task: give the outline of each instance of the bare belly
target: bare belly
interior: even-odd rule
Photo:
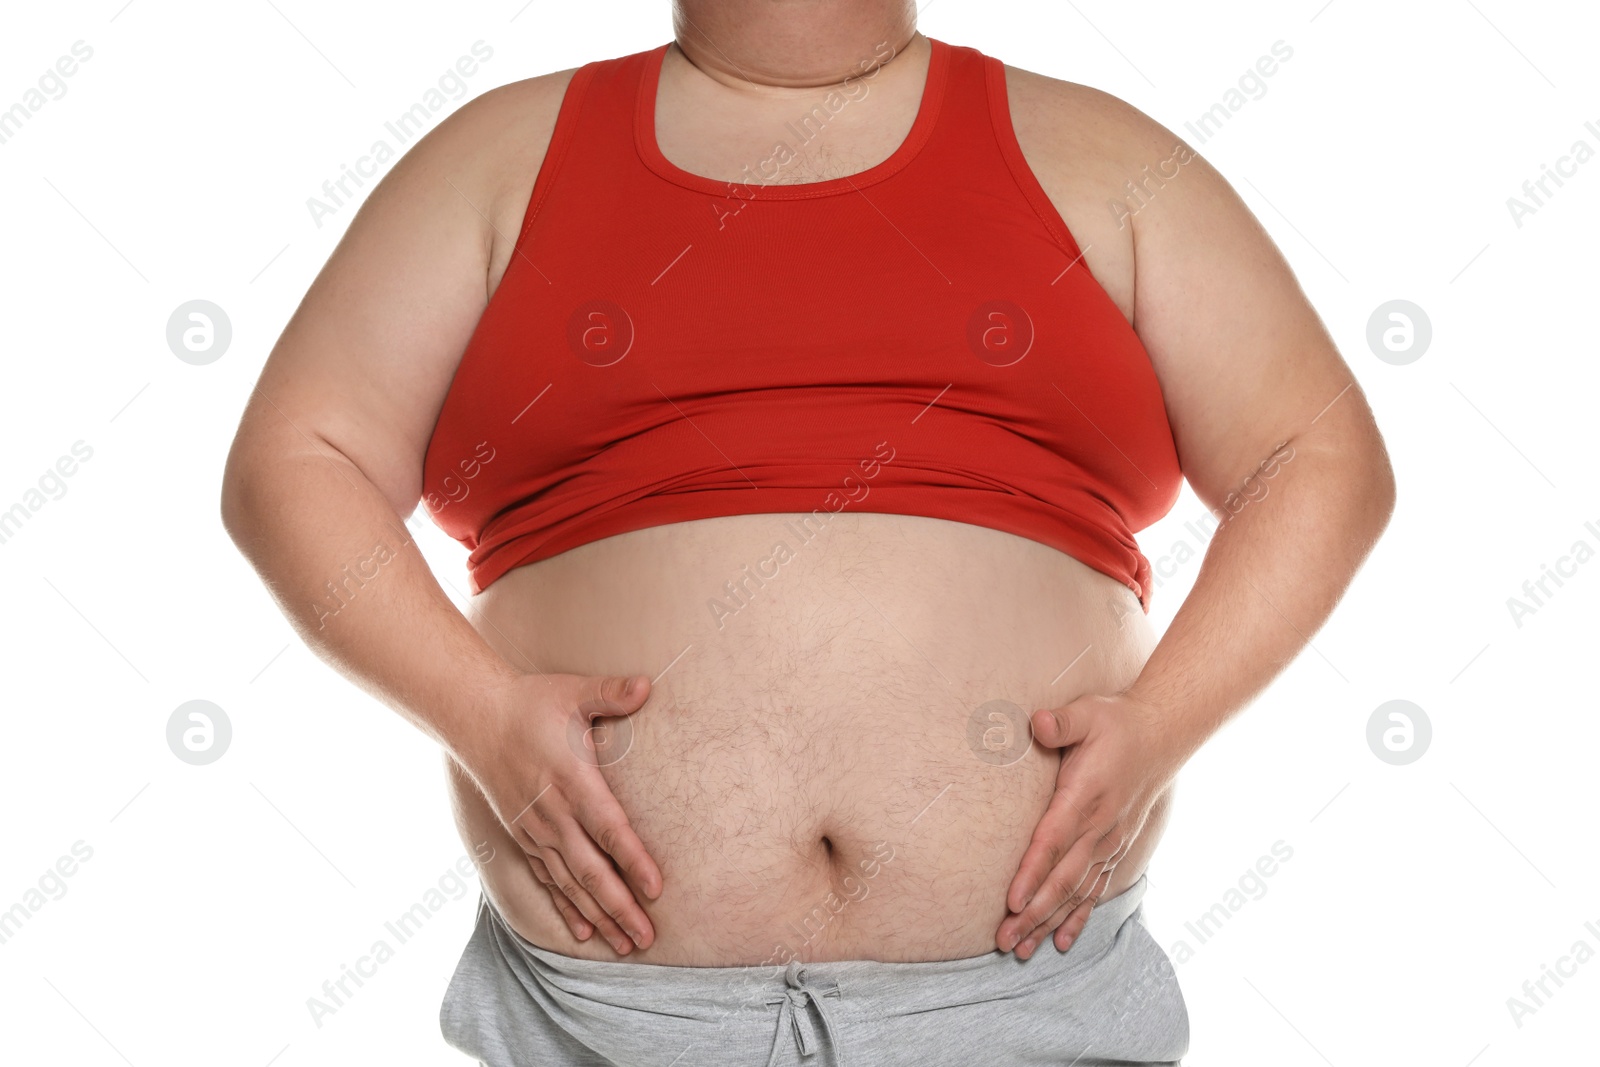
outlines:
[[[481,868],[485,891],[527,941],[569,956],[695,966],[755,964],[777,958],[919,961],[973,956],[992,950],[1010,881],[1053,791],[1060,753],[1030,742],[1025,716],[1092,692],[1111,693],[1131,682],[1155,644],[1135,597],[1116,581],[1038,542],[939,518],[841,512],[825,523],[783,513],[713,518],[616,535],[509,573],[475,601],[474,626],[504,657],[524,669],[590,675],[643,673],[657,679],[645,707],[628,720],[604,720],[598,750],[605,777],[664,876],[660,899],[642,902],[656,929],[656,943],[621,958],[600,938],[576,940],[473,784],[452,762],[450,780],[458,825],[469,848],[488,841],[495,857]],[[1131,885],[1144,869],[1165,822],[1165,798],[1136,848],[1116,869],[1108,897]]]

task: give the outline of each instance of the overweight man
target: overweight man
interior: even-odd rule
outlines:
[[[1293,658],[1325,620],[1390,517],[1394,478],[1367,403],[1282,256],[1226,181],[1173,133],[1117,98],[918,33],[910,0],[676,0],[669,43],[504,85],[466,104],[415,145],[375,187],[278,340],[243,416],[222,487],[225,525],[309,646],[440,744],[456,822],[483,883],[482,906],[439,1013],[446,1041],[482,1064],[1175,1064],[1188,1049],[1188,1016],[1169,959],[1144,928],[1140,903],[1181,767]],[[1217,521],[1188,597],[1159,638],[1147,618],[1157,578],[1134,535],[1169,512],[1185,479]],[[404,525],[417,506],[468,550],[466,612],[442,591]]]

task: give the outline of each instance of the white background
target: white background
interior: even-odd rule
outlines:
[[[0,1059],[14,1064],[461,1064],[438,1035],[437,1005],[473,920],[475,888],[451,903],[319,1029],[305,1005],[461,856],[431,744],[309,654],[220,529],[217,499],[225,450],[262,360],[354,209],[314,226],[305,204],[481,38],[495,50],[467,91],[657,46],[671,36],[666,2],[311,3],[307,0],[107,0],[8,7],[0,43],[0,109],[12,105],[79,39],[95,54],[0,152],[4,376],[0,511],[14,504],[80,439],[94,454],[0,551],[4,693],[0,910],[12,906],[80,839],[94,853],[0,950]],[[1598,562],[1589,563],[1517,627],[1505,602],[1580,539],[1600,549],[1594,454],[1596,245],[1600,160],[1589,163],[1519,228],[1505,202],[1581,137],[1600,150],[1594,5],[1479,0],[1030,4],[930,0],[924,33],[1124,97],[1186,138],[1233,182],[1288,256],[1374,405],[1399,474],[1395,521],[1331,623],[1271,690],[1206,746],[1183,776],[1177,817],[1152,871],[1145,913],[1159,941],[1195,949],[1178,970],[1192,1017],[1192,1066],[1420,1064],[1455,1067],[1568,1062],[1593,1043],[1600,959],[1583,966],[1518,1026],[1506,1002],[1581,939],[1600,951],[1600,871],[1592,845]],[[173,758],[164,727],[177,705],[200,697],[224,707],[235,733],[224,759],[199,768]],[[164,340],[172,309],[196,297],[219,303],[234,324],[232,348],[207,367],[179,362]],[[1417,763],[1391,767],[1368,750],[1365,725],[1378,704],[1400,697],[1426,709],[1434,740]],[[1368,316],[1396,297],[1420,304],[1434,325],[1431,349],[1405,367],[1379,361],[1365,342]],[[1224,129],[1202,145],[1186,128],[1280,39],[1294,54]],[[1185,930],[1281,839],[1294,856],[1204,945]],[[1169,518],[1140,537],[1155,560],[1205,511],[1187,491]],[[429,527],[422,545],[448,587],[464,591],[464,551]],[[1154,620],[1164,626],[1199,569],[1192,561],[1156,594]]]

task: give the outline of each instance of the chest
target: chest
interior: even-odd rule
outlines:
[[[920,82],[906,77],[895,83],[884,72],[872,83],[862,79],[849,94],[823,88],[814,97],[762,98],[711,91],[669,62],[662,70],[649,137],[676,169],[721,182],[793,186],[824,183],[866,174],[894,157],[911,135],[922,105]],[[1009,67],[1005,69],[1005,105],[994,121],[1009,124],[1028,167],[1082,250],[1081,262],[1129,324],[1135,313],[1135,247],[1131,217],[1143,202],[1138,168],[1129,168],[1105,141],[1104,105],[1091,90]],[[490,279],[496,284],[511,255],[511,248],[497,249]],[[514,235],[518,219],[508,217],[500,232]],[[982,226],[982,218],[949,220],[956,225]],[[905,230],[904,221],[888,215],[881,222]],[[719,209],[726,218],[740,206],[734,202]]]

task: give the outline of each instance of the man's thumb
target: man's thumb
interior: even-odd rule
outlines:
[[[580,713],[590,718],[630,714],[641,706],[649,690],[649,679],[644,676],[634,675],[630,676],[609,676],[592,679],[589,699],[582,701],[579,706]]]
[[[618,693],[617,702],[622,705],[631,708],[636,708],[644,699],[649,689],[649,680],[646,676],[638,675],[620,676],[616,679],[619,688],[615,691]]]
[[[1036,740],[1046,747],[1061,748],[1081,742],[1087,736],[1086,725],[1086,716],[1076,712],[1070,706],[1060,708],[1039,710],[1033,714],[1031,723]]]

